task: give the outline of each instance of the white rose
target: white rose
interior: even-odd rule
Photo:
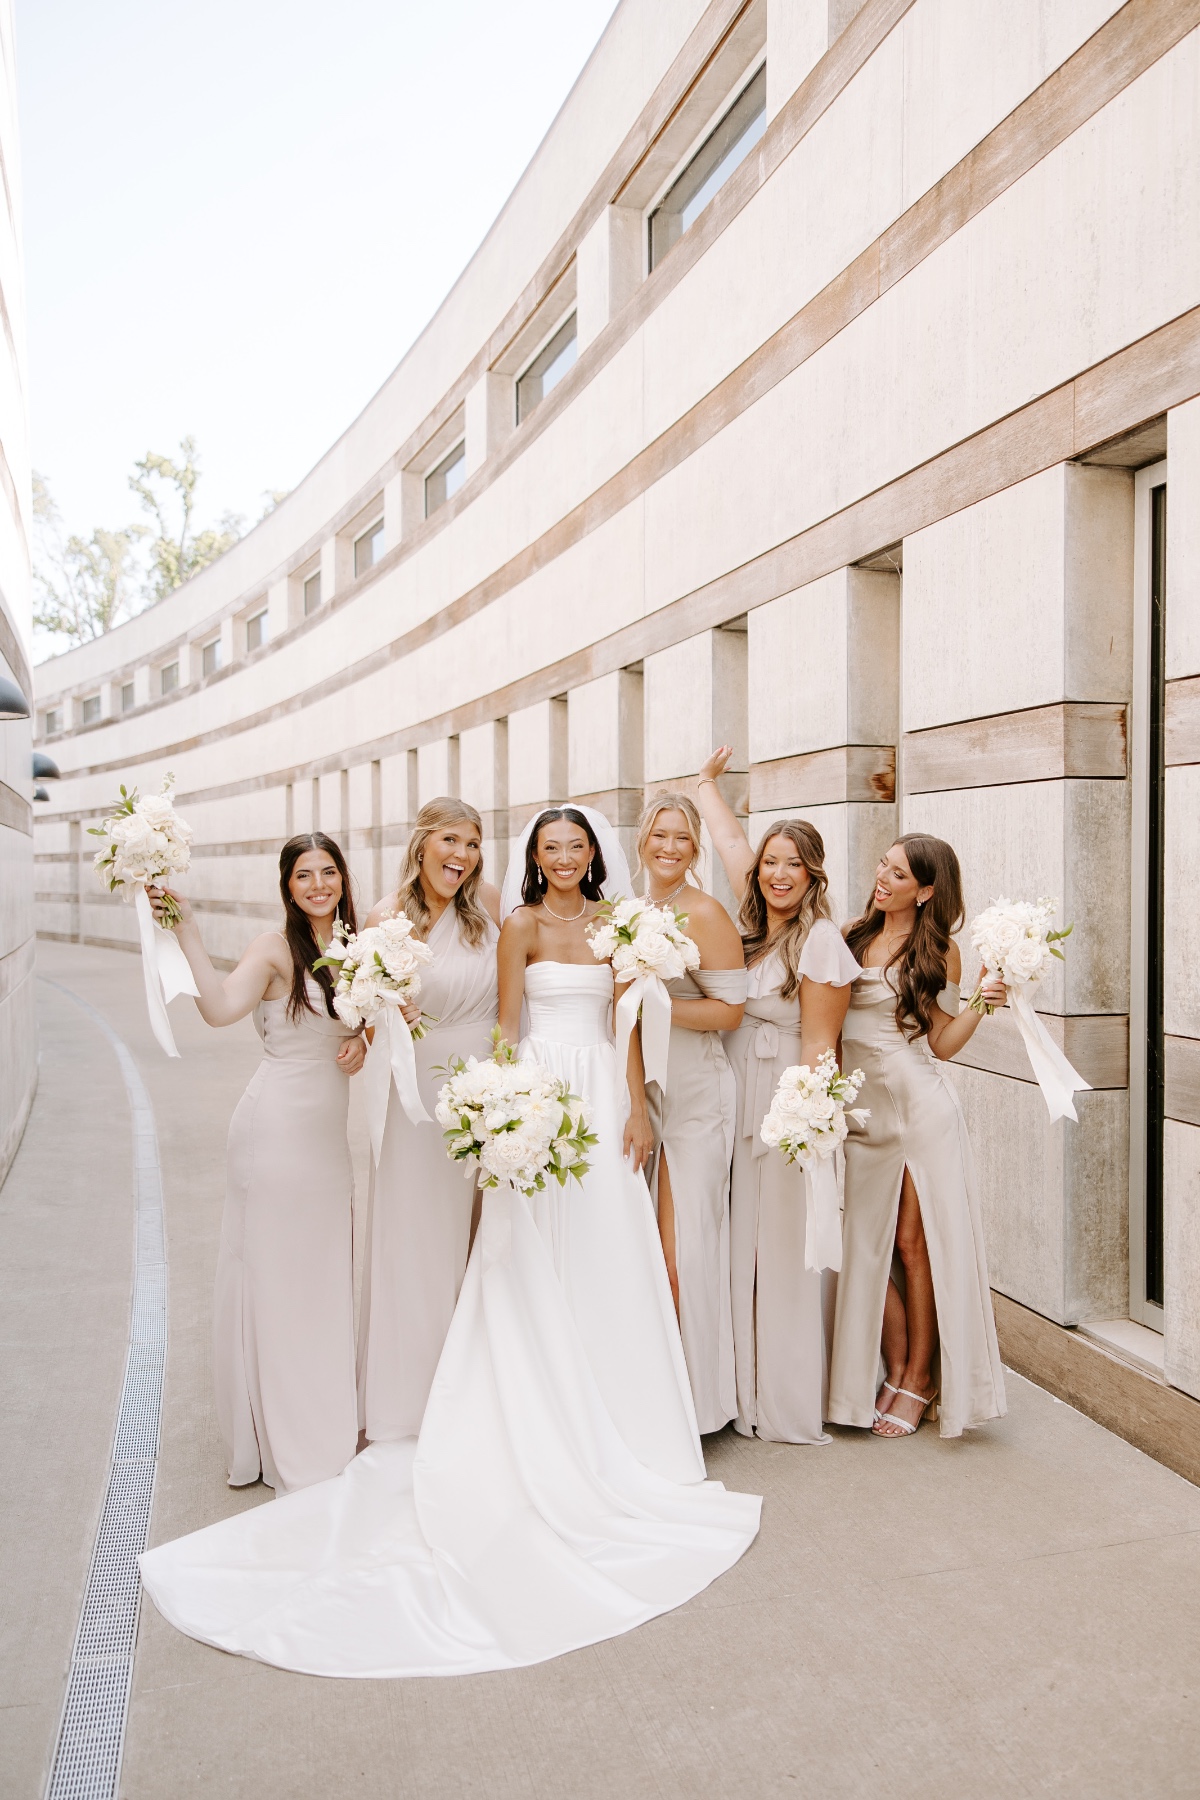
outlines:
[[[1007,980],[1017,986],[1038,980],[1047,970],[1050,959],[1045,946],[1039,939],[1022,938],[1006,956],[1004,968]]]

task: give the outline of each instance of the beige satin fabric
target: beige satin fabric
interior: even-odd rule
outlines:
[[[416,1437],[466,1267],[474,1186],[447,1157],[441,1128],[434,1122],[414,1125],[408,1120],[392,1086],[379,1165],[370,1178],[358,1344],[358,1419],[372,1442]],[[436,1021],[414,1045],[418,1087],[432,1122],[444,1074],[433,1072],[455,1056],[484,1058],[491,1053],[490,1034],[497,1018],[496,928],[490,924],[482,944],[474,949],[462,939],[453,907],[446,908],[427,938],[435,960],[422,974],[421,1006]]]
[[[226,1447],[231,1485],[244,1485],[260,1478],[281,1493],[331,1478],[353,1457],[356,1443],[352,1247],[353,1176],[347,1140],[349,1079],[334,1060],[348,1030],[329,1016],[315,981],[308,990],[318,1011],[289,1020],[286,999],[263,1001],[253,1013],[265,1055],[233,1115],[228,1136],[227,1183],[215,1287],[214,1370],[218,1416]]]
[[[680,1330],[701,1434],[719,1430],[736,1416],[736,1401],[730,1285],[729,1184],[736,1116],[736,1085],[719,1032],[696,1032],[672,1025],[665,1096],[654,1082],[646,1087],[656,1154],[650,1187],[657,1207],[657,1184],[661,1155],[665,1149],[674,1208],[676,1266],[678,1271]],[[744,1000],[747,986],[745,970],[697,970],[666,985],[672,997],[716,999],[737,1005]]]
[[[925,1039],[905,1040],[894,1019],[895,995],[882,970],[865,970],[855,982],[843,1036],[843,1067],[863,1069],[867,1079],[856,1103],[871,1110],[866,1127],[852,1127],[847,1143],[842,1269],[839,1283],[828,1418],[841,1424],[870,1427],[879,1375],[884,1298],[892,1260],[903,1170],[908,1166],[917,1191],[930,1258],[939,1325],[941,1435],[950,1436],[1005,1414],[1006,1406],[970,1144],[959,1100],[947,1067],[933,1056]],[[949,987],[939,999],[946,1011],[958,1012],[959,990]]]

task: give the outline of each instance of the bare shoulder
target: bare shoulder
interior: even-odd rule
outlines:
[[[378,900],[367,916],[365,923],[365,927],[372,927],[381,923],[384,919],[394,916],[399,908],[399,898],[398,893],[394,892]]]
[[[280,974],[290,978],[292,971],[292,958],[290,949],[282,932],[274,931],[260,934],[253,939],[241,959],[245,963],[252,963],[270,967]]]
[[[948,982],[957,984],[961,981],[962,969],[961,953],[957,944],[951,939],[946,958],[946,976]]]
[[[505,944],[532,944],[536,939],[538,927],[537,913],[539,908],[522,905],[514,910],[501,926],[501,942]]]
[[[704,890],[696,889],[681,895],[677,903],[688,916],[688,932],[698,946],[705,961],[714,966],[742,967],[743,953],[741,939],[734,922],[721,902]]]
[[[478,890],[478,900],[480,905],[498,927],[501,923],[500,915],[501,897],[500,890],[492,884],[486,881],[481,881]]]

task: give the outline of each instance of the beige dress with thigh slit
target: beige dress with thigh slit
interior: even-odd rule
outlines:
[[[226,1197],[219,1244],[214,1313],[214,1369],[218,1418],[226,1446],[231,1486],[262,1480],[282,1493],[332,1478],[354,1457],[356,1438],[352,1249],[353,1176],[347,1137],[349,1078],[335,1060],[348,1029],[326,1012],[323,994],[310,977],[308,991],[316,1011],[289,1018],[287,998],[263,1000],[253,1014],[265,1053],[233,1115],[228,1136]]]
[[[649,1083],[647,1092],[655,1150],[652,1191],[656,1206],[658,1176],[665,1151],[674,1211],[680,1328],[700,1433],[719,1431],[736,1416],[736,1399],[730,1283],[729,1212],[730,1167],[736,1120],[736,1085],[719,1032],[702,1032],[671,1026],[666,1092]],[[672,997],[720,1000],[737,1006],[746,998],[746,970],[696,970],[666,985]]]
[[[783,963],[774,952],[749,969],[749,995],[742,1025],[724,1038],[737,1083],[738,1113],[731,1186],[731,1281],[738,1411],[735,1426],[739,1432],[781,1442],[823,1443],[829,1343],[837,1275],[805,1269],[807,1190],[804,1171],[765,1146],[758,1132],[783,1070],[800,1062],[800,1006],[798,998],[782,999]],[[828,920],[815,922],[801,951],[800,973],[812,980],[845,987],[859,970],[836,927]]]
[[[434,1121],[438,1093],[446,1078],[442,1070],[453,1056],[488,1057],[498,1009],[496,951],[498,932],[490,920],[481,945],[472,948],[462,936],[453,904],[440,915],[427,940],[435,961],[423,971],[420,1005],[435,1022],[414,1045],[418,1085],[431,1122],[411,1123],[392,1087],[379,1166],[371,1173],[358,1342],[358,1418],[371,1442],[416,1438],[467,1265],[474,1187],[461,1166],[448,1160],[441,1128]]]
[[[918,1196],[931,1267],[939,1331],[941,1435],[950,1436],[1005,1414],[1006,1407],[970,1143],[960,1103],[946,1064],[935,1058],[925,1038],[906,1039],[894,1020],[895,994],[885,970],[865,969],[855,982],[843,1034],[843,1067],[862,1069],[867,1077],[856,1104],[871,1111],[865,1127],[852,1127],[847,1143],[842,1267],[838,1290],[828,1418],[842,1424],[869,1428],[873,1422],[885,1296],[893,1255],[903,1172],[908,1167]],[[957,986],[949,986],[938,1001],[952,1017],[961,1005]]]

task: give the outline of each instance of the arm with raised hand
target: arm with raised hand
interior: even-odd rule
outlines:
[[[146,891],[157,920],[162,923],[163,901],[168,896],[176,902],[180,916],[174,931],[197,984],[197,1009],[208,1024],[217,1027],[229,1025],[248,1015],[266,994],[274,979],[291,984],[291,957],[282,938],[277,933],[264,933],[254,939],[234,969],[223,978],[215,969],[203,945],[188,898],[168,888],[150,886]]]
[[[725,745],[717,748],[701,767],[698,780],[697,803],[734,893],[740,900],[747,878],[754,866],[754,855],[744,830],[718,788],[718,777],[724,772],[732,753],[732,746]]]

